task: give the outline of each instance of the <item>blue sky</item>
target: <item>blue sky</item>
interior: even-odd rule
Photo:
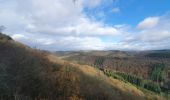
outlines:
[[[90,9],[89,12],[87,11],[86,13],[88,14],[90,12],[91,15],[94,15],[94,13],[104,12],[105,18],[104,17],[104,22],[112,25],[119,24],[129,24],[133,26],[136,26],[138,23],[139,22],[149,16],[159,16],[164,14],[168,12],[169,12],[170,8],[170,0],[136,0],[118,0],[115,2],[114,2],[115,0],[108,5],[107,3],[97,7],[94,9]],[[119,10],[118,12],[114,14],[114,13],[110,11],[114,8],[118,8]],[[102,20],[102,18],[99,18],[99,20]],[[97,15],[96,16],[98,19]]]
[[[3,32],[9,35],[17,41],[19,41],[32,47],[36,47],[42,49],[55,51],[58,50],[112,50],[116,49],[121,50],[140,50],[163,49],[170,49],[170,5],[170,0],[74,0],[55,0],[0,0],[0,25],[4,25],[7,29]]]

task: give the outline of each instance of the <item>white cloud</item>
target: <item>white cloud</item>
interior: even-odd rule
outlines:
[[[36,41],[38,44],[47,45],[47,46],[53,44],[55,44],[55,40],[48,38],[39,38],[41,39],[36,39]],[[42,47],[41,49],[43,49]]]
[[[113,0],[76,0],[75,4],[72,0],[5,0],[0,3],[0,20],[1,24],[7,27],[6,32],[10,35],[16,40],[20,41],[30,46],[48,50],[93,50],[116,49],[140,49],[165,48],[170,47],[168,43],[170,42],[170,17],[166,15],[167,16],[148,17],[138,24],[137,29],[133,29],[129,27],[131,25],[115,25],[111,26],[104,23],[90,18],[83,10],[88,7],[88,8],[92,9],[99,6],[102,6],[103,2],[105,3],[109,3]],[[112,12],[118,12],[121,10],[118,8],[114,8]],[[110,39],[108,41],[104,40],[108,38]]]
[[[169,42],[170,44],[170,19],[169,14],[165,14],[165,15],[157,17],[152,17],[153,18],[159,19],[159,24],[154,24],[152,28],[151,27],[140,30],[138,30],[135,32],[134,32],[127,37],[126,36],[123,42],[131,45],[137,45],[140,47],[137,49],[143,49],[141,50],[150,49],[169,49],[170,47]],[[149,17],[145,19],[150,19],[151,17]]]
[[[2,13],[1,12],[2,18],[0,18],[0,19],[4,21],[2,24],[4,24],[10,31],[13,29],[12,33],[13,32],[17,30],[22,30],[18,28],[22,28],[25,31],[36,34],[36,33],[53,34],[66,36],[66,35],[70,36],[75,35],[75,36],[80,35],[84,36],[89,35],[89,36],[114,35],[119,33],[119,31],[113,27],[108,26],[103,23],[94,21],[90,19],[83,13],[83,9],[87,4],[86,5],[87,0],[78,0],[75,5],[72,0],[55,0],[57,1],[51,0],[46,1],[38,0],[29,0],[25,1],[21,0],[15,0],[15,2],[13,1],[10,2],[12,6],[15,5],[12,9],[8,9],[8,8],[0,10]],[[103,1],[99,0],[96,0],[92,3],[97,2],[94,4],[99,4]],[[93,2],[88,1],[89,5]],[[10,16],[10,17],[7,16],[11,15]]]
[[[29,28],[29,31],[33,33],[48,33],[52,35],[56,35],[55,34],[59,36],[98,36],[96,37],[103,36],[113,36],[117,35],[121,33],[121,28],[120,30],[115,27],[113,27],[106,25],[105,24],[93,21],[87,18],[82,17],[78,19],[77,18],[77,23],[74,25],[67,25],[67,24],[64,26],[60,25],[62,26],[56,27],[46,26],[36,27],[32,25],[31,24],[31,28]]]
[[[158,23],[159,21],[159,17],[149,17],[143,20],[143,21],[138,24],[137,28],[140,29],[146,29],[155,27]]]
[[[92,8],[100,5],[103,0],[84,0],[85,7],[86,6]]]
[[[55,51],[56,50],[104,50],[108,47],[111,47],[112,45],[111,43],[107,43],[103,42],[100,38],[94,37],[80,37],[69,36],[65,37],[61,37],[53,38],[47,39],[49,38],[34,39],[34,41],[31,41],[31,38],[26,38],[22,40],[22,39],[19,41],[25,42],[32,45],[32,47],[34,47],[42,49]]]
[[[22,34],[13,34],[12,37],[13,39],[18,40],[22,38],[24,38],[26,37]]]
[[[170,38],[170,28],[169,30],[170,24],[170,20],[169,15],[163,15],[165,16],[155,17],[156,19],[154,20],[159,19],[159,24],[155,24],[154,27],[155,28],[146,29],[139,32],[139,37],[144,41],[154,42],[167,40],[168,39]]]
[[[116,7],[118,8],[113,8],[112,11],[113,13],[117,13],[120,12],[120,8]]]
[[[114,37],[123,33],[123,29],[107,25],[101,22],[98,22],[87,17],[83,10],[87,7],[91,8],[96,7],[102,4],[106,0],[77,0],[75,3],[71,0],[24,0],[26,1],[20,0],[8,0],[10,1],[5,1],[0,4],[0,18],[1,24],[5,25],[7,28],[6,32],[10,35],[15,39],[19,41],[23,42],[31,46],[36,46],[43,49],[44,48],[48,49],[47,48],[51,49],[52,45],[56,45],[60,47],[53,47],[53,49],[60,50],[64,50],[64,48],[75,49],[104,49],[105,47],[105,42],[102,41],[102,36]],[[63,42],[58,42],[61,41]]]

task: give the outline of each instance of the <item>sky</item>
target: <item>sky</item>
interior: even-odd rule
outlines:
[[[4,33],[11,36],[15,40],[35,48],[46,50],[57,51],[82,50],[151,50],[166,49],[170,49],[170,0],[0,0],[0,24],[6,27]]]

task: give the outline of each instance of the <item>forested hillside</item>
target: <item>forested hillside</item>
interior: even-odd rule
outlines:
[[[81,52],[76,52],[76,56],[74,52],[69,52],[69,54],[60,55],[61,57],[62,58],[71,61],[76,62],[80,64],[85,65],[87,64],[100,69],[104,71],[108,76],[112,76],[112,75],[117,78],[122,80],[127,81],[133,84],[146,89],[149,90],[159,93],[163,93],[164,94],[169,95],[170,91],[170,59],[166,57],[154,55],[155,57],[147,56],[149,55],[153,55],[153,53],[158,53],[165,54],[169,52],[168,50],[162,50],[156,51],[146,51],[136,52],[122,51],[124,52],[119,51],[118,54],[113,51],[97,51]],[[120,56],[118,55],[123,55],[121,54],[126,54],[126,56]],[[57,55],[59,54],[56,51]]]
[[[104,71],[85,65],[81,65],[66,61],[60,59],[52,54],[47,53],[37,50],[31,48],[17,42],[16,42],[4,34],[0,40],[0,96],[1,100],[60,100],[114,100],[112,99],[119,100],[136,100],[137,97],[138,100],[155,99],[159,100],[160,99],[166,99],[156,93],[147,91],[145,90],[139,89],[128,82],[126,82],[117,78],[108,76]]]

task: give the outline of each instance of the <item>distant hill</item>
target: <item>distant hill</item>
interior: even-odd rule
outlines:
[[[71,57],[78,56],[84,56],[82,55],[91,56],[100,56],[115,57],[120,57],[121,58],[130,57],[134,56],[134,54],[130,52],[122,51],[114,50],[110,50],[108,51],[56,51],[55,54],[59,56],[64,58],[65,56],[65,58],[69,56]]]
[[[170,58],[170,50],[156,50],[152,51],[150,53],[146,54],[146,57],[161,58]]]
[[[149,100],[155,99],[160,100],[164,98],[154,93],[148,91],[144,91],[129,83],[106,75],[105,76],[104,72],[96,68],[86,65],[81,65],[71,62],[63,60],[59,57],[55,56],[54,54],[33,49],[29,47],[17,42],[13,40],[9,37],[5,35],[0,34],[0,92],[0,96],[1,100],[60,100],[142,100],[151,99]]]

